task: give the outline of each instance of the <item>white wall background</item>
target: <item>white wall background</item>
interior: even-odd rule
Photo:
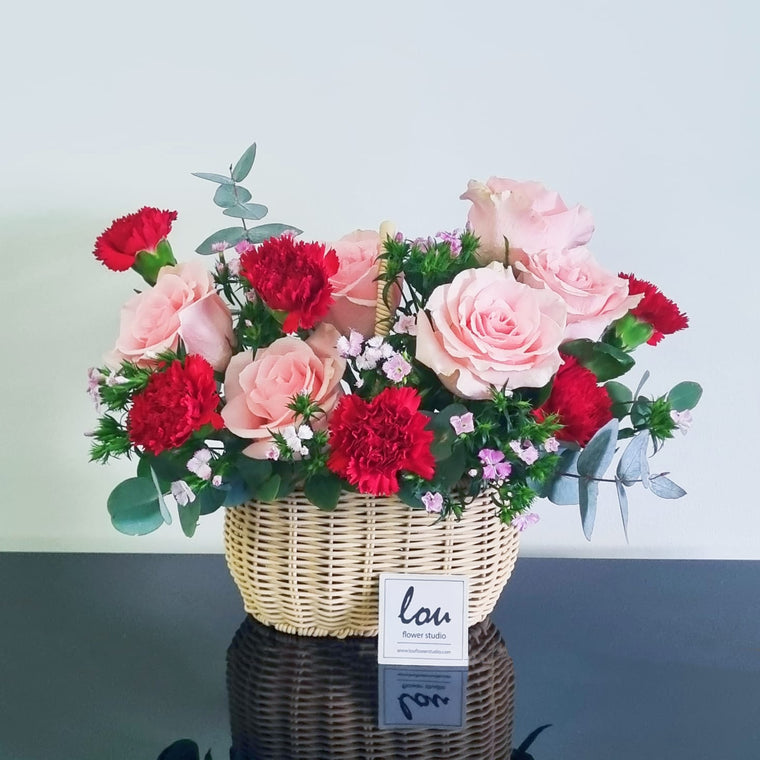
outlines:
[[[692,329],[638,353],[639,367],[652,369],[651,391],[665,391],[680,379],[699,379],[706,391],[691,434],[668,445],[658,459],[690,493],[681,501],[665,503],[643,492],[632,493],[630,545],[625,544],[613,492],[607,495],[591,545],[584,540],[575,508],[540,505],[542,521],[524,536],[524,554],[760,558],[760,511],[755,489],[757,455],[758,216],[758,5],[750,0],[517,1],[262,2],[230,0],[221,4],[133,0],[128,3],[41,0],[7,11],[0,60],[2,86],[0,219],[2,344],[0,383],[0,550],[221,552],[220,519],[206,517],[194,541],[185,540],[177,523],[143,539],[120,536],[110,526],[104,503],[113,485],[131,474],[131,467],[88,465],[85,431],[94,424],[84,373],[115,340],[119,308],[139,278],[110,273],[90,256],[94,239],[114,218],[148,204],[180,211],[172,243],[181,260],[224,220],[210,201],[212,186],[190,176],[190,172],[223,170],[255,138],[260,146],[252,184],[256,198],[270,205],[272,220],[297,224],[311,237],[331,238],[391,217],[410,236],[462,225],[468,205],[457,199],[469,178],[496,175],[540,180],[593,211],[598,228],[591,248],[610,270],[631,270],[660,284],[691,316]]]

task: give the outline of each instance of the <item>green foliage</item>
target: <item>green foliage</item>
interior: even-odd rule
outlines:
[[[685,381],[678,384],[671,389],[667,395],[667,400],[673,410],[680,412],[693,409],[698,403],[702,394],[702,388],[698,383],[690,381]]]
[[[229,185],[225,184],[219,186],[214,195],[213,200],[216,205],[224,209],[232,207],[238,204],[244,204],[251,200],[251,194],[246,188],[232,184]]]
[[[90,454],[90,461],[97,461],[105,464],[112,457],[117,457],[130,454],[132,447],[125,426],[110,414],[104,414],[98,421],[97,426],[92,435],[93,439]]]
[[[220,243],[225,243],[227,248],[233,247],[246,238],[246,229],[243,227],[227,227],[219,230],[208,237],[195,249],[197,253],[204,255],[210,255],[215,253],[214,246]]]
[[[326,511],[331,511],[336,508],[343,486],[343,481],[337,476],[330,472],[312,476],[305,481],[304,488],[305,496],[316,506],[320,509]]]
[[[231,170],[231,177],[236,182],[241,182],[246,179],[253,165],[256,155],[256,151],[257,147],[255,142],[245,150],[235,165]]]
[[[142,535],[152,532],[162,525],[164,521],[161,511],[158,496],[153,482],[150,478],[134,477],[120,483],[112,492],[108,499],[107,506],[112,523],[117,530],[128,535]]]
[[[563,352],[575,357],[581,365],[593,372],[599,382],[604,382],[624,374],[632,368],[635,363],[632,357],[620,349],[603,342],[596,342],[586,339],[579,339],[563,343],[561,348]]]

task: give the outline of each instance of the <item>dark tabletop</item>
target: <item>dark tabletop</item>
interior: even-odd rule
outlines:
[[[333,710],[364,712],[365,733],[374,730],[376,704],[361,695],[376,692],[377,670],[369,642],[302,641],[248,622],[222,556],[0,554],[0,760],[155,760],[164,748],[181,738],[190,738],[217,760],[227,760],[235,731],[248,730],[261,735],[326,731]],[[511,730],[514,749],[536,728],[549,724],[527,751],[535,760],[760,759],[760,562],[559,560],[522,558],[477,644],[485,654],[470,670],[467,709],[470,734],[482,720],[473,710],[500,709],[490,718],[499,730]],[[310,717],[292,695],[308,700],[318,677],[346,687],[347,700],[322,701]],[[504,666],[511,659],[515,680],[506,680]],[[350,730],[344,716],[337,723]],[[514,714],[502,707],[514,703]]]

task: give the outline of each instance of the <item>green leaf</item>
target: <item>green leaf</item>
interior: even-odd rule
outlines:
[[[128,535],[144,535],[155,530],[163,524],[163,520],[156,490],[152,479],[143,477],[135,477],[124,481],[115,487],[108,498],[107,507],[112,523],[117,530]]]
[[[628,542],[628,502],[627,495],[624,483],[620,480],[616,478],[615,482],[618,498],[621,516],[626,542]]]
[[[467,464],[465,450],[461,445],[453,449],[451,456],[440,462],[436,468],[435,474],[430,486],[431,491],[445,492],[451,490],[457,483],[461,479]]]
[[[579,482],[579,502],[583,531],[586,539],[590,541],[595,521],[597,505],[599,485],[597,481],[590,480],[586,478],[582,478]]]
[[[599,429],[580,454],[577,461],[577,470],[580,475],[592,478],[603,477],[613,458],[617,442],[618,422],[615,418]]]
[[[193,537],[196,530],[201,509],[201,501],[198,495],[194,500],[186,505],[178,505],[178,509],[181,526],[184,534],[189,538]]]
[[[649,488],[654,494],[661,498],[670,499],[675,499],[680,498],[686,494],[686,491],[664,475],[659,475],[649,478]]]
[[[633,398],[638,397],[644,385],[650,376],[649,370],[646,370],[643,374],[639,383],[636,389],[633,394]]]
[[[306,481],[304,485],[304,492],[306,497],[316,506],[322,510],[329,511],[333,510],[337,506],[343,487],[343,482],[338,476],[332,473],[326,473],[313,476]]]
[[[150,467],[150,476],[154,484],[158,498],[159,506],[163,521],[167,524],[171,524],[172,520],[171,515],[165,502],[161,486],[154,470]]]
[[[220,488],[216,488],[212,486],[208,486],[198,493],[197,499],[200,503],[199,514],[202,515],[211,514],[224,504],[225,499],[227,495],[227,491]]]
[[[427,426],[428,429],[433,431],[434,435],[434,439],[430,449],[436,461],[444,460],[451,456],[452,452],[452,445],[458,438],[451,424],[451,418],[455,416],[461,416],[467,413],[468,409],[461,404],[451,404],[443,409],[438,413],[432,416]]]
[[[644,427],[648,424],[652,402],[647,397],[639,396],[634,402],[631,407],[630,414],[632,424],[636,427]]]
[[[248,175],[253,165],[256,154],[256,143],[253,144],[247,148],[235,165],[231,173],[232,179],[236,182],[242,182]]]
[[[275,473],[268,479],[259,485],[254,491],[254,498],[263,502],[273,502],[277,499],[281,483],[281,478],[279,474]]]
[[[226,176],[213,173],[195,173],[195,172],[191,175],[205,180],[207,180],[219,184],[228,185],[232,185],[234,184],[233,180]]]
[[[574,449],[565,449],[561,452],[556,471],[558,475],[546,483],[541,490],[540,495],[547,498],[555,504],[560,505],[579,505],[579,478],[574,476],[578,476],[577,461],[581,451]],[[567,473],[570,477],[562,474]]]
[[[604,386],[612,402],[612,415],[621,420],[628,415],[633,397],[631,390],[623,384],[615,381],[609,381]]]
[[[173,743],[162,751],[156,760],[199,760],[200,756],[199,746],[194,742],[188,739],[181,739]]]
[[[421,499],[421,494],[416,483],[401,477],[400,481],[398,494],[396,494],[401,501],[408,506],[414,509],[426,509]]]
[[[594,342],[588,339],[578,339],[561,344],[560,349],[565,353],[575,356],[582,365],[592,371],[596,375],[598,382],[605,382],[626,373],[635,365],[635,361],[630,355],[619,349],[606,343]]]
[[[231,227],[217,231],[204,240],[196,249],[197,253],[204,255],[214,254],[213,245],[217,243],[226,243],[228,247],[233,247],[246,237],[246,230],[242,227]]]
[[[286,232],[291,232],[296,235],[301,234],[302,230],[289,225],[277,223],[270,223],[249,229],[245,236],[250,243],[257,244],[265,241],[272,237],[276,237]]]
[[[255,459],[245,456],[240,456],[236,464],[236,468],[246,483],[256,490],[263,483],[271,477],[272,473],[272,464],[270,460],[264,460]]]
[[[223,210],[223,214],[231,217],[256,221],[261,219],[268,214],[268,209],[265,205],[253,203],[239,203]]]
[[[642,479],[648,475],[649,469],[647,454],[649,435],[646,431],[642,431],[633,437],[623,453],[618,464],[616,472],[617,478],[626,485],[630,485]]]
[[[216,205],[223,208],[227,208],[239,204],[247,203],[252,197],[250,192],[245,188],[233,185],[220,185],[215,192],[213,200]]]
[[[667,395],[667,399],[674,410],[679,412],[692,409],[696,406],[700,399],[702,394],[702,388],[698,383],[690,381],[684,381],[673,387]]]

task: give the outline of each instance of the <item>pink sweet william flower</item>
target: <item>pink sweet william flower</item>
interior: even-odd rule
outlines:
[[[670,417],[675,424],[677,429],[684,435],[688,432],[693,422],[693,417],[690,410],[685,410],[680,412],[673,409],[670,413]]]
[[[544,447],[546,451],[550,453],[554,453],[558,452],[559,448],[559,442],[556,438],[552,436],[544,442]]]
[[[401,354],[394,354],[383,363],[382,369],[388,379],[394,382],[401,382],[408,376],[412,368],[410,363],[406,361]]]
[[[170,491],[179,506],[185,506],[195,500],[196,496],[188,484],[183,480],[179,480],[171,483]]]
[[[212,476],[212,471],[209,465],[212,455],[210,449],[201,449],[196,451],[186,465],[188,470],[204,480],[209,480]]]
[[[521,532],[527,529],[531,525],[536,524],[540,519],[538,515],[534,513],[529,512],[516,515],[511,522],[511,525]]]
[[[443,498],[441,494],[428,491],[421,498],[422,501],[428,513],[440,513],[442,510],[443,502]]]
[[[539,457],[539,453],[535,446],[529,441],[522,442],[518,441],[512,441],[509,445],[512,450],[522,461],[529,465],[533,464]]]
[[[460,416],[454,414],[450,419],[450,423],[457,435],[473,432],[474,430],[474,420],[473,413],[468,412]]]
[[[483,464],[483,471],[482,476],[484,480],[494,480],[506,478],[511,474],[512,464],[505,461],[505,454],[497,450],[484,448],[478,454],[479,458]]]
[[[414,336],[417,334],[416,318],[414,316],[406,315],[400,315],[397,319],[393,327],[394,332],[401,334],[408,334]]]

